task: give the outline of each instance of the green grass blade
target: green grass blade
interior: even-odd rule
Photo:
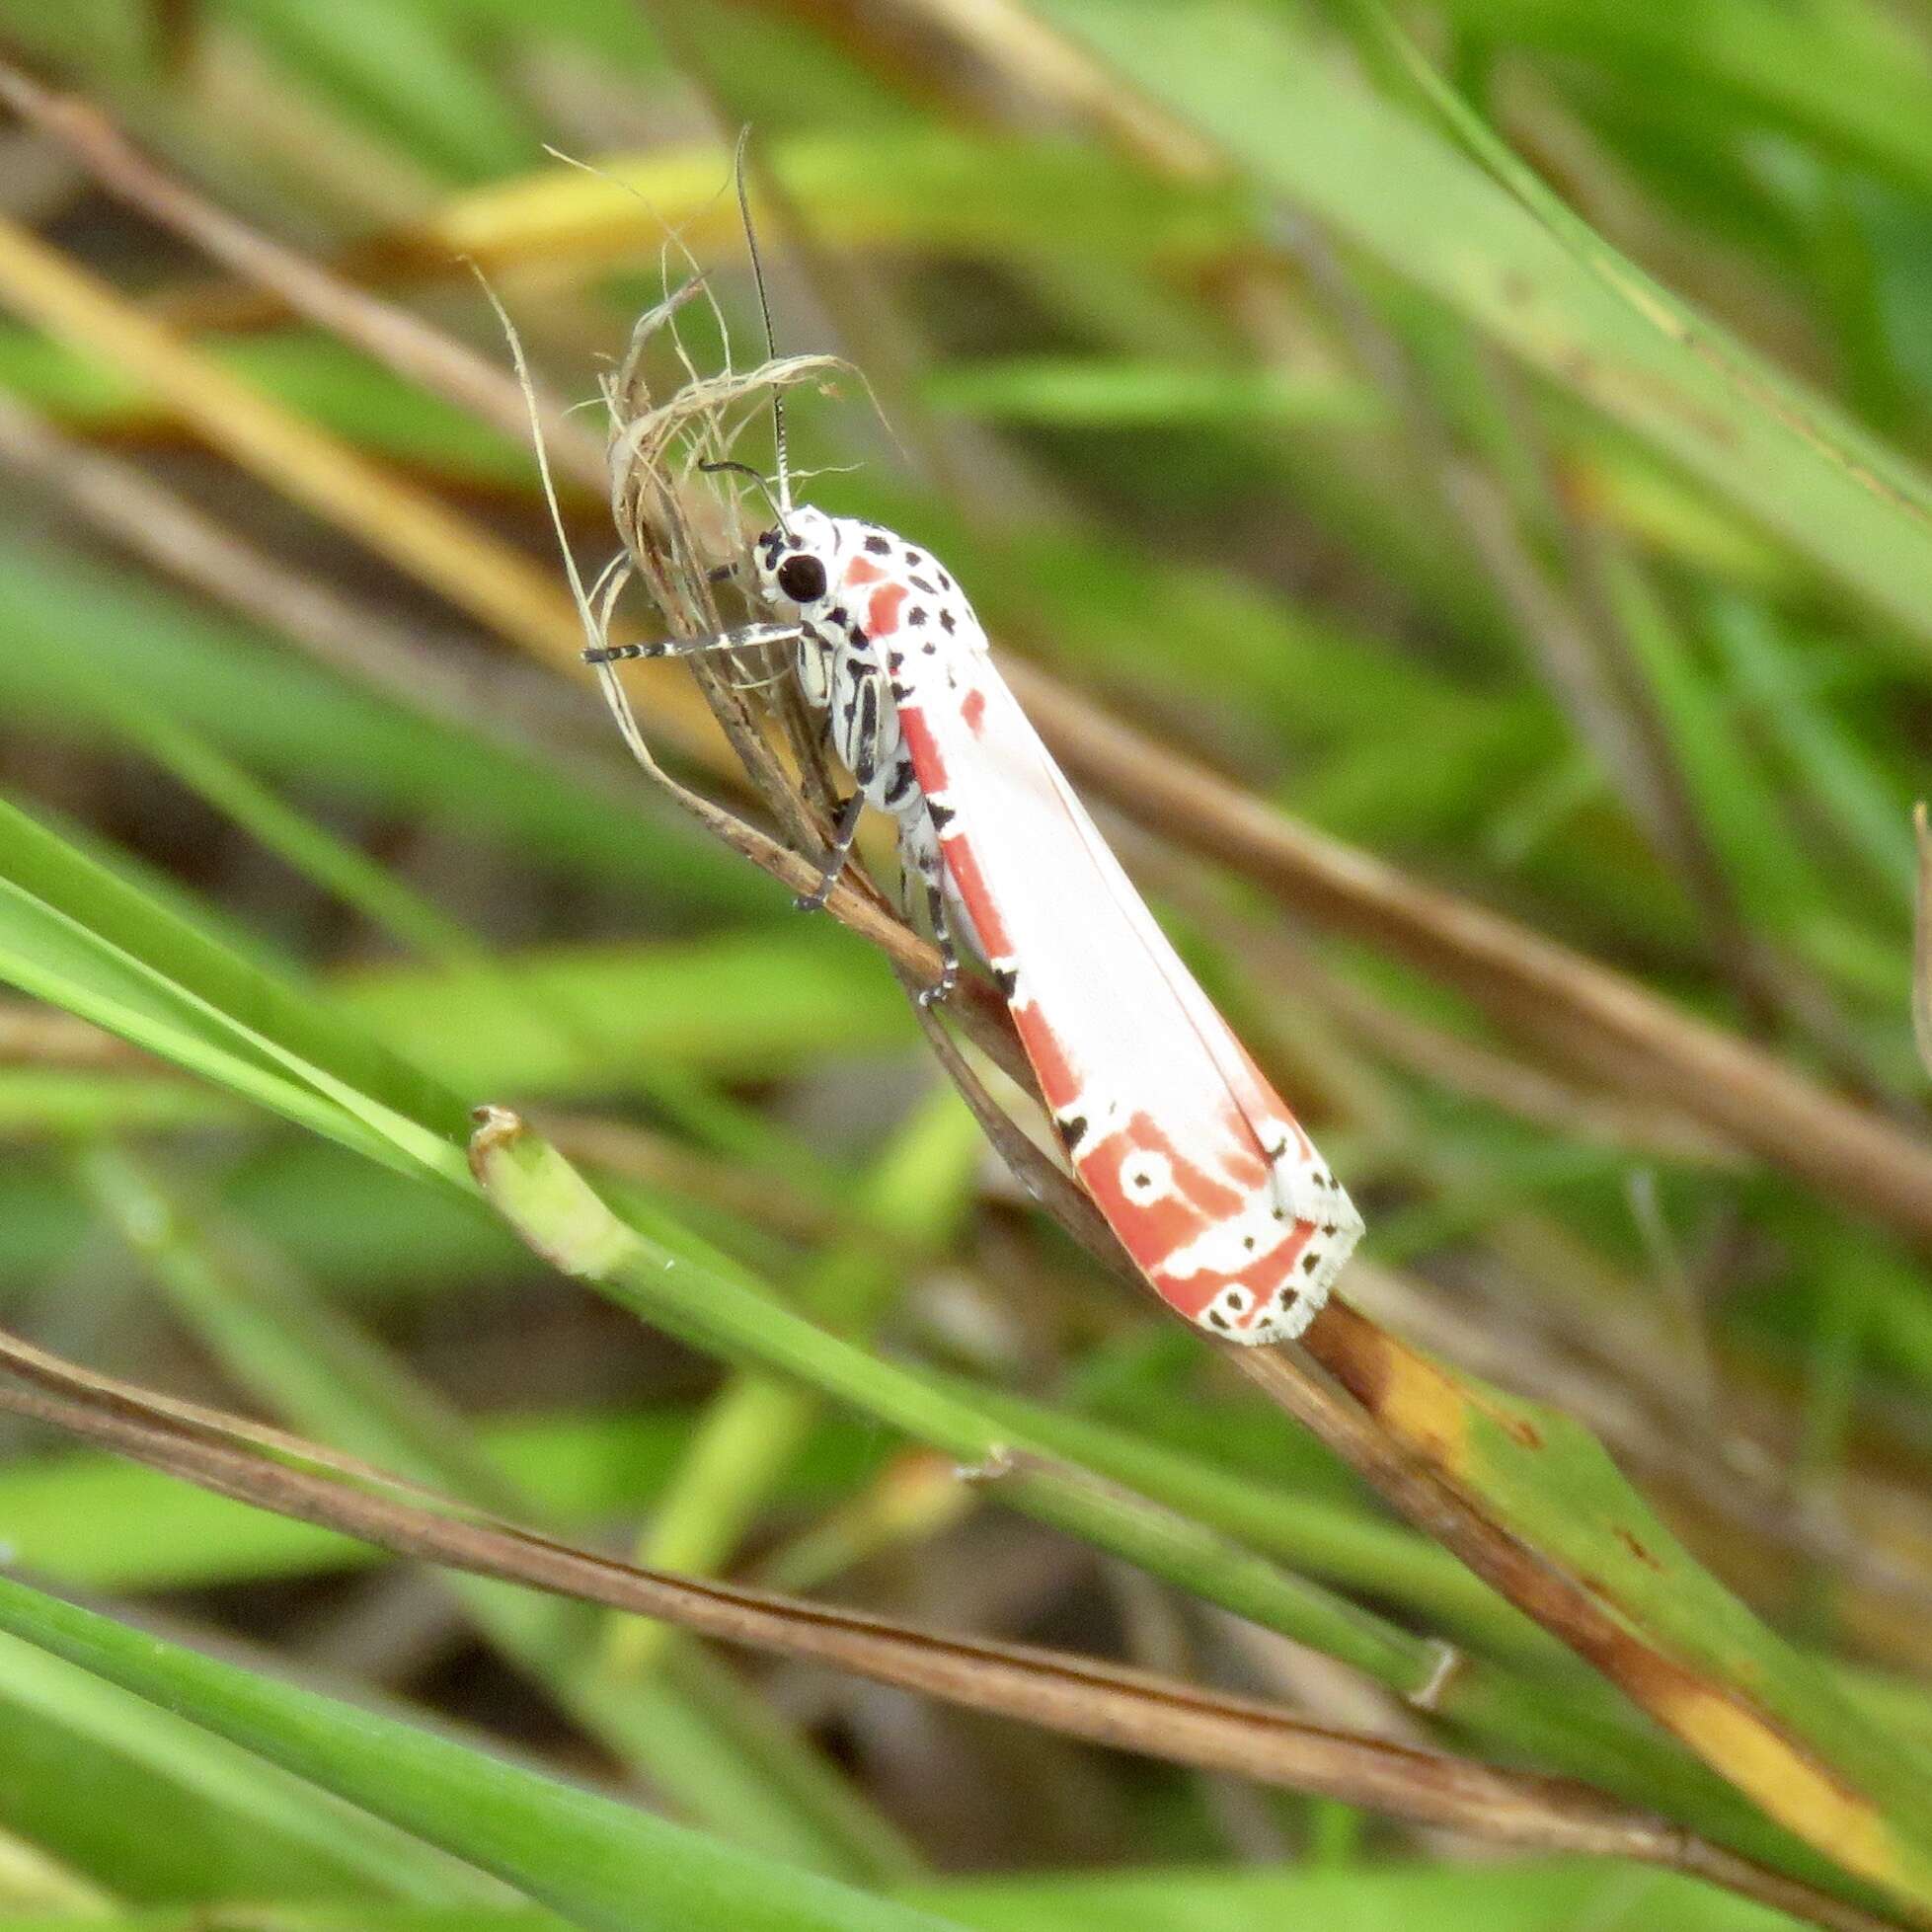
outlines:
[[[136,1897],[246,1892],[270,1886],[426,1901],[495,1899],[499,1888],[418,1839],[331,1799],[186,1720],[14,1636],[0,1637],[0,1743],[10,1771],[0,1808],[8,1821],[92,1875]]]
[[[550,1780],[420,1729],[242,1670],[0,1578],[0,1629],[182,1715],[292,1773],[516,1887],[590,1932],[691,1932],[692,1926],[727,1925],[748,1932],[943,1932],[944,1920],[714,1841],[587,1791]]]
[[[1846,727],[1767,612],[1738,599],[1727,599],[1716,606],[1710,626],[1740,693],[1755,706],[1810,795],[1834,825],[1846,850],[1856,858],[1884,897],[1903,913],[1910,910],[1915,873],[1908,797],[1889,780]]]
[[[0,970],[24,989],[73,1010],[194,1071],[370,1151],[386,1142],[391,1160],[408,1161],[461,1187],[468,1182],[453,1148],[465,1129],[466,1110],[447,1090],[371,1041],[317,1000],[289,989],[74,849],[11,806],[0,801]]]

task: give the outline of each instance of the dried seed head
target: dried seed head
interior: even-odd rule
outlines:
[[[843,366],[835,356],[802,355],[771,358],[748,370],[703,375],[696,370],[677,336],[676,316],[686,302],[707,289],[702,276],[695,276],[639,319],[623,361],[602,387],[610,424],[609,464],[613,520],[634,568],[673,635],[703,635],[719,627],[709,573],[715,565],[736,562],[749,548],[739,491],[704,466],[731,462],[744,429],[767,413],[774,391],[825,377]],[[644,372],[647,350],[659,332],[666,332],[687,379],[661,402],[653,401]]]

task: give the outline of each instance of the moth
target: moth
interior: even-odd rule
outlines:
[[[765,619],[706,638],[592,647],[590,663],[759,646],[793,647],[798,683],[853,780],[818,889],[799,903],[821,906],[845,867],[868,804],[894,817],[908,915],[921,898],[945,970],[928,999],[944,998],[957,977],[961,943],[985,962],[1005,998],[1069,1163],[1147,1281],[1177,1311],[1215,1335],[1254,1345],[1293,1339],[1313,1321],[1363,1230],[1358,1214],[1329,1166],[1175,952],[1003,679],[969,601],[938,559],[888,529],[792,501],[781,391],[773,387],[776,484],[734,462],[766,492],[774,518],[738,568]]]

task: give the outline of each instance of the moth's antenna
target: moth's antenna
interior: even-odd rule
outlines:
[[[735,187],[762,320],[767,357],[775,362],[777,355],[771,310],[749,201],[745,163],[750,133],[748,124],[740,132],[734,158]],[[774,383],[771,390],[779,515],[781,527],[792,508],[783,387]]]
[[[773,494],[770,482],[760,472],[750,465],[734,459],[701,460],[696,467],[704,474],[735,473],[749,478],[757,485],[776,516],[789,541],[790,533],[785,523],[785,512],[789,505],[780,502]]]

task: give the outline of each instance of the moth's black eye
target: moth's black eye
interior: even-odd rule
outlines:
[[[824,594],[827,586],[827,576],[823,565],[817,558],[804,554],[794,554],[786,559],[775,575],[780,589],[789,597],[802,604],[814,601]]]

